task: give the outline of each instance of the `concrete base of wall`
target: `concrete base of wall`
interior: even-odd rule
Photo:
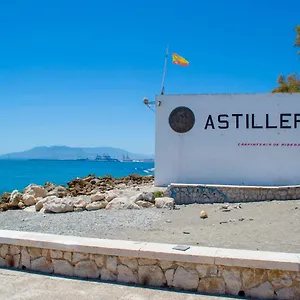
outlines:
[[[177,247],[177,245],[127,241],[109,240],[53,235],[37,233],[0,230],[0,268],[2,267],[32,270],[47,274],[54,274],[75,277],[149,286],[166,287],[177,290],[196,291],[200,293],[247,296],[259,299],[300,299],[300,255],[296,254],[200,247]]]
[[[190,184],[180,184],[172,183],[168,188],[166,193],[171,197],[174,198],[176,204],[209,203],[233,203],[248,202],[261,201],[284,200],[295,200],[300,199],[300,186],[280,186],[276,187],[262,186],[246,186],[224,185],[212,185]]]

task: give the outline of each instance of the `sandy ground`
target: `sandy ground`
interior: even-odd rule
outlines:
[[[60,214],[48,214],[20,211],[9,211],[0,213],[0,229],[30,231],[69,235],[126,240],[146,241],[177,244],[207,246],[242,249],[274,251],[300,253],[300,200],[296,201],[245,203],[239,207],[232,203],[230,211],[224,211],[221,204],[201,205],[197,204],[184,206],[179,206],[177,210],[148,209],[111,211],[103,210],[87,212]],[[204,209],[208,215],[208,219],[200,219],[200,213]]]
[[[60,277],[42,275],[10,270],[0,270],[0,300],[61,300],[72,300],[76,299],[85,300],[159,300],[163,299],[168,300],[218,300],[241,299],[230,297],[221,297],[201,295],[194,293],[175,292],[162,289],[153,289],[141,287],[92,281],[87,281],[76,279],[68,279]]]

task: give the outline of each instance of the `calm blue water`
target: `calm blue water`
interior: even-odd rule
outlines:
[[[122,177],[134,173],[144,175],[149,175],[154,173],[147,170],[153,168],[155,163],[115,162],[79,161],[52,161],[42,160],[22,161],[0,160],[0,194],[3,192],[9,192],[15,189],[21,190],[29,184],[34,183],[43,185],[45,182],[49,181],[58,184],[65,184],[69,181],[77,177],[82,177],[90,174],[94,174],[97,176],[102,176],[109,174],[115,177]]]

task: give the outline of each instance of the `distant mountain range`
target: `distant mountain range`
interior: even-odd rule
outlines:
[[[55,146],[47,147],[44,146],[40,147],[36,147],[32,149],[21,152],[11,153],[0,156],[0,159],[18,159],[22,160],[35,159],[60,160],[70,160],[85,159],[89,159],[93,160],[98,155],[108,154],[113,158],[122,159],[123,157],[128,155],[131,159],[146,159],[153,158],[153,156],[149,155],[132,153],[122,149],[110,147],[81,148],[70,147],[64,146]]]

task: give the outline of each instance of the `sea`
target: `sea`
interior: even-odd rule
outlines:
[[[154,174],[154,162],[109,162],[87,161],[75,161],[39,160],[0,160],[0,195],[4,192],[10,192],[16,189],[17,190],[22,191],[27,186],[32,183],[42,185],[46,182],[51,182],[60,185],[65,185],[71,180],[77,177],[83,177],[93,173],[97,176],[104,176],[109,174],[113,177],[123,177],[131,174],[150,175]]]

